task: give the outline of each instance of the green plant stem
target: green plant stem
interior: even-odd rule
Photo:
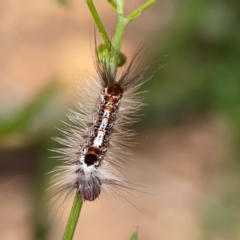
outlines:
[[[117,5],[115,1],[111,0],[108,0],[108,1],[112,6],[114,9],[117,9]]]
[[[137,9],[135,10],[131,13],[125,18],[126,22],[126,24],[127,24],[133,20],[137,17],[145,10],[153,4],[154,4],[156,0],[148,0],[148,1]]]
[[[109,62],[107,67],[109,68],[110,73],[113,78],[115,78],[117,70],[118,65],[117,67],[118,58],[120,53],[123,36],[124,31],[127,24],[136,18],[146,9],[153,4],[156,0],[148,0],[147,2],[131,13],[126,17],[124,17],[124,0],[118,0],[117,3],[113,0],[108,0],[108,1],[116,11],[117,13],[117,22],[113,45],[111,43],[103,25],[97,12],[92,0],[85,0],[87,4],[97,26],[101,34],[105,44],[106,44],[109,50],[110,61]]]
[[[78,192],[76,190],[76,194],[73,203],[71,211],[69,217],[64,234],[62,240],[72,240],[75,230],[78,220],[81,210],[83,202],[83,201]]]
[[[124,31],[126,24],[124,16],[124,0],[118,0],[117,3],[117,22],[116,29],[114,37],[113,47],[114,51],[113,57],[110,62],[110,70],[111,76],[115,76],[116,75],[117,67],[117,62],[121,47],[123,36]]]
[[[105,44],[110,48],[111,48],[111,42],[107,34],[100,18],[92,1],[93,0],[85,0],[88,6],[91,13],[96,24],[98,29],[101,34]]]
[[[117,9],[116,7],[117,15],[117,24],[115,33],[114,38],[113,47],[114,49],[114,53],[112,58],[110,62],[110,70],[111,76],[115,77],[117,69],[117,64],[119,53],[120,53],[123,36],[124,31],[127,24],[139,16],[142,12],[153,4],[156,0],[148,0],[147,2],[131,13],[126,17],[124,17],[124,0],[118,0],[117,3]],[[108,0],[111,4],[112,5],[113,5],[112,0]]]

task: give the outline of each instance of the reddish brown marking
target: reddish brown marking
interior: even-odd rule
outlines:
[[[102,115],[103,112],[106,111],[106,110],[111,112],[114,113],[114,110],[115,112],[117,106],[116,106],[113,104],[111,104],[111,106],[104,104],[102,105],[101,106],[101,111],[100,115]]]
[[[112,113],[116,112],[115,111],[115,109],[113,107],[109,106],[104,106],[104,110],[108,111]]]
[[[111,97],[107,95],[105,95],[104,100],[109,103],[113,104],[117,104],[119,101],[119,99],[115,97],[116,98],[112,97]]]
[[[115,83],[110,85],[107,87],[107,94],[111,95],[109,96],[114,96],[118,97],[118,96],[120,97],[123,92],[123,91],[119,84]]]
[[[96,155],[100,155],[101,153],[100,149],[96,147],[92,146],[88,148],[88,152],[91,153],[89,152],[96,154]]]
[[[109,102],[110,96],[106,95],[105,94],[104,99],[106,102]]]

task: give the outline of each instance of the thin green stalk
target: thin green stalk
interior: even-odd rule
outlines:
[[[153,4],[154,4],[156,0],[148,0],[148,1],[137,9],[135,10],[126,17],[125,19],[127,23],[125,24],[127,24],[133,20],[137,17],[145,10]]]
[[[124,11],[124,0],[118,0],[117,3],[117,20],[116,31],[115,33],[113,46],[116,52],[120,52],[122,40],[125,26]]]
[[[83,202],[83,201],[78,192],[76,190],[76,194],[73,203],[71,211],[69,217],[64,234],[62,240],[72,240],[78,220],[81,210]]]
[[[90,11],[97,26],[97,27],[101,34],[105,44],[110,48],[111,48],[111,42],[107,34],[100,18],[92,1],[93,0],[85,0],[88,6]]]
[[[111,0],[108,0],[108,1],[112,6],[114,9],[117,9],[117,5],[115,1]]]
[[[105,63],[108,65],[112,78],[113,77],[117,76],[116,75],[118,64],[117,65],[120,52],[123,36],[123,35],[126,25],[137,17],[146,9],[153,4],[156,0],[148,0],[147,2],[131,13],[126,17],[124,17],[124,0],[118,0],[117,3],[113,0],[108,0],[108,1],[116,11],[117,13],[117,23],[114,38],[113,47],[112,45],[107,34],[98,14],[92,0],[85,0],[93,17],[98,28],[103,38],[104,42],[109,50],[110,61]]]
[[[112,60],[111,58],[110,67],[110,71],[112,76],[116,76],[118,57],[120,53],[123,36],[124,31],[127,24],[139,16],[142,12],[153,4],[156,0],[148,0],[147,2],[131,13],[126,17],[124,17],[124,0],[118,0],[117,3],[117,8],[115,8],[117,12],[117,24],[115,33],[114,38],[113,46],[114,50],[114,54]],[[111,4],[112,6],[112,0],[108,0]]]
[[[112,60],[111,58],[110,67],[110,71],[112,76],[116,76],[117,66],[118,57],[120,52],[123,36],[124,31],[126,24],[125,25],[124,10],[124,0],[118,0],[117,3],[117,22],[113,45],[114,50],[114,54]]]

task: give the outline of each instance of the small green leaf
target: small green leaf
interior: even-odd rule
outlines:
[[[126,59],[127,59],[125,55],[121,52],[120,52],[118,56],[117,63],[117,67],[121,67],[122,66],[126,63]]]
[[[100,44],[97,49],[98,59],[101,62],[107,65],[108,67],[110,64],[110,62],[116,53],[113,48],[109,48],[106,44]],[[126,57],[121,51],[118,55],[117,62],[117,67],[119,67],[123,66],[126,62]]]
[[[132,235],[129,240],[137,240],[138,238],[138,230],[136,230]]]

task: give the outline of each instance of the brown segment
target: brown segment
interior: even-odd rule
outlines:
[[[111,97],[107,95],[105,95],[104,98],[105,101],[108,102],[109,102]]]
[[[95,153],[93,154],[100,155],[101,154],[101,150],[99,148],[92,146],[88,148],[88,152],[91,153]]]
[[[124,92],[123,91],[120,85],[116,83],[112,84],[110,84],[107,88],[107,94],[109,94],[110,96],[114,96],[118,97],[116,96],[122,96],[120,95]]]
[[[92,165],[98,161],[98,159],[97,155],[91,153],[87,153],[85,156],[85,160],[83,161],[88,165],[86,166],[91,166]]]
[[[110,106],[104,106],[104,110],[106,110],[112,113],[116,112],[115,111],[114,107]]]
[[[112,97],[111,97],[107,95],[106,95],[104,98],[105,101],[112,104],[117,104],[119,101],[119,99],[115,97],[116,98]]]
[[[104,112],[105,111],[109,111],[110,113],[114,113],[116,110],[117,108],[118,107],[112,104],[111,106],[107,105],[102,105],[99,112],[99,116],[103,116]]]

